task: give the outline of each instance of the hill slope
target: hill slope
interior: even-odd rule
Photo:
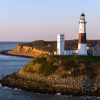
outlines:
[[[70,95],[99,95],[100,93],[100,57],[82,56],[50,56],[44,57],[46,56],[41,56],[34,59],[19,71],[10,75],[9,75],[1,80],[2,85],[7,85],[7,86],[15,88],[15,87],[30,91],[42,93],[49,93],[54,94],[59,92],[63,94]]]

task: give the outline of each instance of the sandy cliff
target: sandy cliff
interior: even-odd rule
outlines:
[[[7,52],[10,54],[21,55],[30,56],[34,56],[32,57],[43,55],[47,55],[51,54],[47,51],[37,49],[33,47],[25,46],[17,45],[16,48],[15,48],[10,51]]]

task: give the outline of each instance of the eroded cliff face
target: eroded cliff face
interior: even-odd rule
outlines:
[[[16,48],[15,48],[10,51],[8,51],[8,53],[17,55],[21,55],[30,56],[34,57],[42,55],[47,55],[51,54],[47,51],[36,49],[37,48],[27,46],[17,45]]]

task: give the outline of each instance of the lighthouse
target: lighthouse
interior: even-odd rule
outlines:
[[[86,27],[85,14],[83,12],[80,17],[79,26],[79,34],[78,47],[78,55],[87,55],[87,48],[86,35]]]
[[[64,55],[64,51],[65,47],[64,49],[65,42],[64,44],[64,34],[57,34],[57,54],[60,55]]]

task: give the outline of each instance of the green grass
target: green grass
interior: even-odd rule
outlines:
[[[52,55],[54,56],[50,56],[44,57],[46,56],[40,56],[33,59],[27,66],[23,68],[23,72],[24,71],[31,73],[40,75],[44,76],[48,76],[54,74],[65,77],[67,77],[69,74],[70,71],[72,73],[69,75],[73,76],[82,75],[87,73],[91,73],[91,75],[96,75],[93,73],[97,73],[98,69],[100,69],[100,57],[86,56],[80,56],[76,55],[68,56],[63,56],[65,55],[61,56],[55,55],[56,56]]]
[[[53,57],[56,57],[54,58],[65,60],[77,60],[85,62],[94,63],[100,63],[100,56],[83,56],[73,55],[69,56],[61,55],[62,56],[57,55]]]

